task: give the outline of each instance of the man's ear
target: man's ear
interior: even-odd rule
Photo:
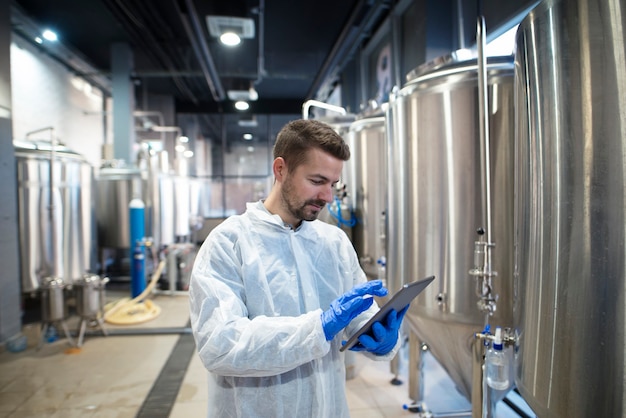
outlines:
[[[273,162],[273,173],[277,181],[282,182],[284,179],[287,173],[287,167],[285,161],[282,157],[277,157]]]

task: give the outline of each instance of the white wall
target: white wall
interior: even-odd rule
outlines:
[[[13,139],[25,139],[28,132],[47,127],[53,127],[55,137],[69,148],[85,157],[96,168],[100,167],[101,155],[101,146],[105,142],[102,109],[103,98],[100,90],[91,86],[81,78],[74,75],[58,62],[18,36],[13,35],[11,45],[11,77],[13,120]],[[29,136],[29,139],[50,139],[50,131]],[[110,135],[111,129],[106,130]]]

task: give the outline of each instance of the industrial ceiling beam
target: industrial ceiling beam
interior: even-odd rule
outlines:
[[[180,0],[176,2],[177,8],[186,33],[188,37],[200,66],[205,79],[213,97],[216,102],[222,102],[225,98],[225,93],[218,74],[196,11],[194,6],[192,0]]]
[[[354,53],[364,39],[368,36],[375,25],[377,24],[384,13],[389,11],[391,6],[390,0],[361,0],[354,10],[317,75],[307,94],[307,98],[313,98],[318,90],[335,75],[342,71],[352,57]]]

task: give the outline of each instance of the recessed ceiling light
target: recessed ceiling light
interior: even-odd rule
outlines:
[[[225,32],[220,36],[220,40],[224,45],[231,46],[235,46],[241,43],[241,38],[236,33],[232,32]]]
[[[249,109],[249,105],[247,102],[243,101],[238,101],[236,102],[235,103],[235,107],[236,109],[241,111]]]
[[[50,30],[46,29],[42,34],[43,38],[49,41],[57,41],[58,37],[57,37],[56,33]]]
[[[249,133],[245,133],[244,135],[243,133],[243,139],[246,140],[251,140],[253,139],[253,135]]]

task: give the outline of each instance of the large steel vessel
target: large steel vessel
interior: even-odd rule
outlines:
[[[517,111],[516,160],[516,282],[520,303],[515,315],[520,336],[519,364],[516,383],[526,401],[540,417],[625,417],[625,330],[626,224],[626,69],[625,24],[626,0],[557,1],[547,0],[538,5],[519,25],[516,42],[516,107]]]
[[[22,292],[32,292],[38,290],[46,277],[53,277],[68,285],[88,272],[93,271],[95,260],[95,240],[93,188],[93,168],[84,157],[61,145],[53,145],[49,142],[41,141],[14,141],[18,187],[19,244],[20,248]]]
[[[412,304],[406,319],[411,329],[425,342],[465,396],[470,397],[472,385],[472,364],[471,345],[474,333],[482,331],[487,317],[477,306],[476,280],[468,272],[474,268],[474,242],[479,240],[478,229],[486,228],[485,191],[484,175],[481,170],[481,143],[479,131],[478,88],[478,68],[476,59],[458,60],[451,57],[422,66],[410,73],[406,85],[391,99],[388,113],[389,157],[389,193],[387,274],[391,281],[408,282],[435,275],[436,279]],[[513,192],[513,146],[514,142],[513,73],[513,57],[498,57],[487,60],[488,108],[491,143],[490,147],[492,236],[495,247],[493,251],[494,291],[499,297],[495,314],[489,321],[500,326],[512,326]]]
[[[360,260],[361,266],[370,279],[384,278],[384,274],[386,251],[386,240],[387,172],[387,141],[384,114],[374,115],[358,119],[350,125],[347,140],[351,150],[350,163],[345,165],[351,172],[349,176],[351,180],[348,184],[348,196],[352,202],[356,218],[352,240]],[[400,286],[390,286],[392,290],[397,290]]]

